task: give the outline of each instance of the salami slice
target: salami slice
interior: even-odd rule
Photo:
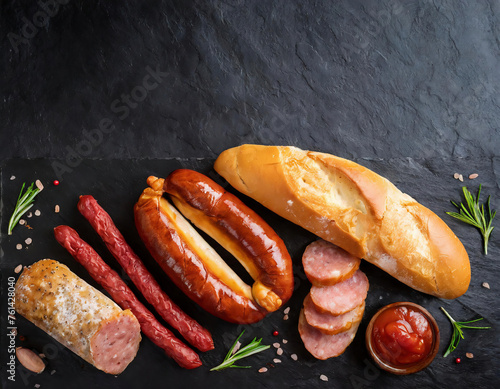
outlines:
[[[322,313],[318,311],[311,300],[309,294],[304,301],[304,315],[308,324],[326,334],[331,335],[349,330],[352,326],[360,322],[363,316],[365,305],[363,301],[361,305],[346,313],[341,315],[335,316],[328,313]]]
[[[353,340],[359,326],[359,322],[353,325],[349,330],[333,335],[328,335],[309,325],[306,320],[303,309],[299,317],[298,330],[305,347],[315,358],[323,360],[341,355]]]
[[[54,260],[44,259],[24,269],[16,284],[16,311],[79,356],[97,368],[109,374],[120,374],[136,356],[141,338],[139,322],[129,309],[123,310],[109,298],[70,271],[68,267]]]
[[[357,270],[352,277],[344,281],[331,286],[321,287],[314,286],[311,288],[310,295],[312,301],[319,312],[329,313],[333,315],[340,315],[352,310],[363,303],[366,298],[369,287],[369,283],[367,277],[361,270]]]
[[[329,286],[343,281],[351,277],[359,267],[361,262],[360,258],[355,257],[339,247],[329,242],[322,240],[317,240],[306,247],[302,259],[305,273],[311,283],[316,286]]]

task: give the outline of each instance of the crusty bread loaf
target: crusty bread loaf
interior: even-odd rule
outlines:
[[[357,163],[328,154],[306,151],[293,147],[277,146],[243,145],[223,152],[215,162],[215,170],[239,191],[253,198],[276,213],[353,254],[374,264],[414,289],[443,298],[455,298],[465,293],[470,282],[470,265],[468,255],[460,241],[446,224],[434,213],[397,189],[391,182]]]

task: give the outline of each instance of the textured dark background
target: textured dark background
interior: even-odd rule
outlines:
[[[499,208],[500,144],[500,1],[409,0],[355,1],[206,1],[89,2],[61,0],[62,4],[4,0],[0,2],[0,164],[2,174],[2,228],[21,182],[43,177],[47,185],[57,176],[64,183],[80,180],[106,199],[100,180],[110,179],[122,158],[125,168],[115,172],[119,192],[125,195],[121,206],[132,204],[143,185],[141,176],[162,164],[156,159],[179,158],[168,165],[198,166],[206,171],[221,150],[244,143],[286,144],[352,158],[382,174],[443,217],[464,242],[471,257],[473,280],[468,294],[450,303],[413,293],[398,284],[385,294],[375,287],[365,321],[380,305],[394,297],[413,299],[433,308],[437,317],[439,305],[446,304],[461,320],[483,315],[494,328],[485,335],[467,332],[461,355],[464,362],[458,366],[439,355],[432,368],[412,377],[383,377],[363,382],[357,387],[430,387],[441,386],[489,388],[500,384],[499,335],[495,322],[500,320],[499,298],[495,283],[500,269],[498,230],[487,257],[481,254],[479,233],[444,216],[450,198],[459,199],[461,183],[452,178],[453,172],[481,174],[479,179],[465,183],[474,189],[483,182],[486,194],[492,194],[494,208]],[[324,363],[308,358],[298,339],[292,340],[302,363],[264,377],[239,371],[219,375],[222,384],[227,377],[243,386],[328,386],[353,387],[350,376],[363,377],[365,352],[359,335],[351,351],[339,359]],[[150,386],[196,387],[205,383],[205,373],[176,371],[163,377],[156,369],[148,378]],[[15,239],[6,237],[2,229],[3,271],[9,276],[16,262]],[[275,227],[292,240],[290,244],[296,261],[310,235],[304,236],[288,224]],[[66,382],[47,374],[29,380],[30,386],[38,382],[49,388]],[[147,377],[149,358],[143,350],[135,371]],[[447,321],[441,316],[438,321],[446,344],[450,334]],[[156,72],[157,84],[147,91],[142,86],[152,72]],[[368,274],[389,284],[393,281],[367,265]],[[220,324],[230,334],[218,351],[226,347],[237,330]],[[274,318],[264,324],[266,331],[282,320]],[[306,289],[300,289],[294,301],[298,307]],[[318,381],[319,372],[329,375],[330,383]],[[47,244],[48,252],[35,251],[37,255],[52,255],[53,245]],[[100,373],[88,368],[93,385]],[[472,361],[464,359],[465,348],[476,356]],[[128,173],[138,181],[129,187],[126,178]],[[156,363],[172,364],[156,353]],[[273,341],[257,327],[253,333]],[[21,260],[33,263],[35,255],[26,255]],[[481,288],[482,281],[489,281],[492,290]],[[112,131],[95,130],[108,124]],[[208,356],[211,365],[220,356]],[[15,172],[19,180],[7,180]],[[62,221],[54,217],[47,225]],[[61,163],[54,170],[53,158]],[[145,341],[147,351],[155,349]],[[66,190],[69,197],[77,190]]]

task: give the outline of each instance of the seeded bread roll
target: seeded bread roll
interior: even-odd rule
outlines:
[[[244,145],[222,152],[215,163],[215,170],[239,191],[251,197],[276,213],[349,252],[374,264],[409,286],[422,292],[448,299],[456,298],[465,293],[470,282],[470,265],[468,255],[460,241],[451,230],[438,216],[409,196],[396,188],[391,182],[372,171],[354,162],[324,153],[305,151],[294,147],[276,146]]]

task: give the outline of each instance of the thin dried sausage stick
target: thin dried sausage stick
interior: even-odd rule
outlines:
[[[133,293],[117,273],[108,266],[91,246],[81,239],[76,231],[65,225],[54,228],[55,238],[74,258],[78,262],[85,267],[94,280],[100,284],[110,295],[117,304],[124,309],[130,309],[137,318],[141,326],[142,332],[154,343],[160,347],[182,367],[188,369],[196,368],[202,365],[198,355],[173,335],[173,333],[161,325],[151,312],[137,299]]]
[[[210,332],[204,328],[195,320],[190,317],[177,306],[162,289],[140,259],[129,246],[109,215],[97,202],[93,196],[86,195],[80,197],[78,204],[78,210],[89,222],[102,239],[111,253],[126,272],[134,284],[165,321],[178,331],[190,344],[202,351],[212,350],[214,346]]]

